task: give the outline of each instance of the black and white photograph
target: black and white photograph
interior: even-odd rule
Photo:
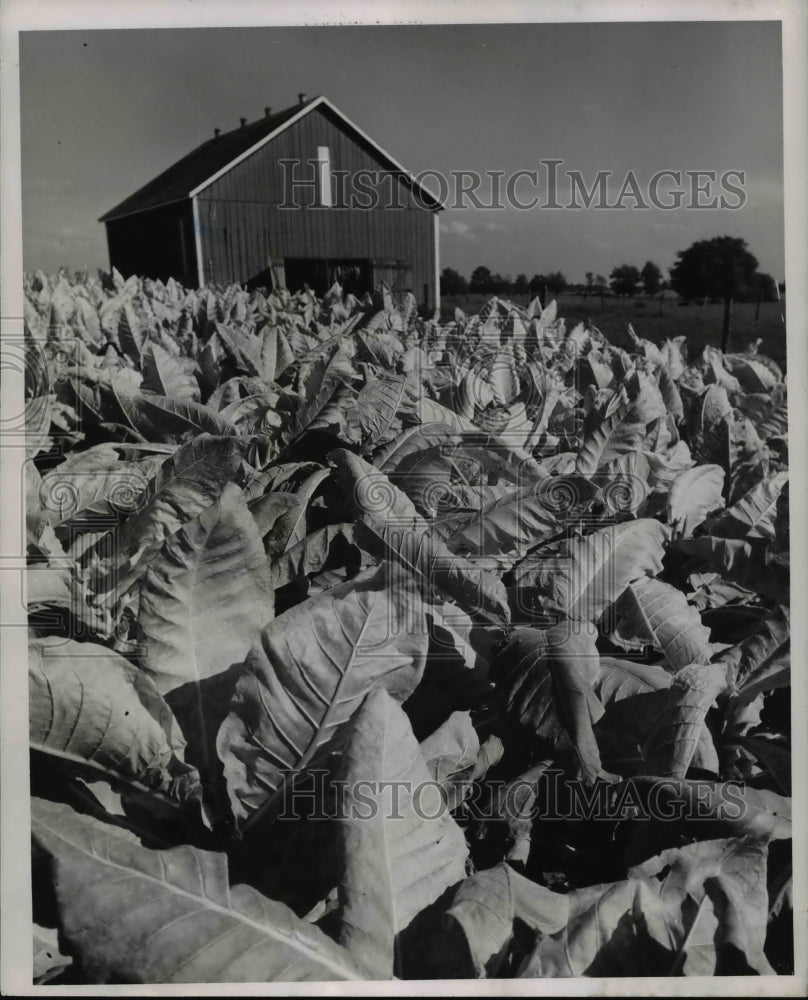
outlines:
[[[449,3],[307,17],[290,6],[202,4],[141,5],[46,5],[29,19],[19,3],[3,26],[2,462],[2,992],[127,995],[354,993],[358,994],[805,995],[806,522],[805,13],[794,4],[680,6],[521,4],[497,22],[463,21]]]

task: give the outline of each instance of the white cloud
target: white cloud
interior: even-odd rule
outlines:
[[[452,220],[447,222],[441,222],[440,227],[441,233],[450,236],[454,236],[462,239],[477,240],[477,235],[468,224],[458,220]]]

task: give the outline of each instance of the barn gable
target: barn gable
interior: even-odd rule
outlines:
[[[112,262],[121,272],[166,277],[169,273],[188,284],[225,283],[272,284],[278,280],[294,290],[305,282],[320,292],[334,278],[352,281],[360,292],[384,279],[390,286],[411,291],[424,306],[433,307],[438,303],[437,213],[443,206],[415,178],[323,96],[210,139],[104,215]],[[365,200],[355,201],[355,179],[362,174]],[[149,261],[150,246],[156,255]]]

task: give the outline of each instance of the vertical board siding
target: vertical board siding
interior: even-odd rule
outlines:
[[[424,285],[427,289],[427,306],[435,307],[433,227],[433,210],[423,208],[402,180],[382,179],[379,206],[368,209],[341,207],[340,182],[349,194],[351,181],[334,178],[334,207],[325,208],[317,206],[315,185],[293,189],[291,169],[282,167],[279,160],[298,160],[295,178],[316,182],[316,167],[304,161],[316,159],[318,146],[329,147],[332,171],[347,171],[352,179],[362,170],[375,171],[387,169],[372,148],[348,135],[328,109],[317,108],[197,195],[206,284],[245,282],[286,258],[361,259],[405,265],[411,269],[414,295],[422,303]],[[392,193],[402,208],[384,208]],[[299,207],[282,208],[285,202]]]

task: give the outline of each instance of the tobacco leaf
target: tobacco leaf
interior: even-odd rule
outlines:
[[[338,779],[345,782],[344,813],[338,820],[336,833],[339,857],[338,910],[338,940],[373,978],[388,979],[401,970],[401,937],[416,916],[464,877],[467,850],[463,834],[447,812],[440,792],[432,781],[403,709],[381,688],[369,694],[350,724]],[[383,791],[385,782],[401,792],[394,797]]]
[[[32,805],[32,832],[35,844],[52,858],[54,886],[62,932],[93,983],[171,983],[354,980],[364,978],[346,952],[315,927],[298,919],[286,906],[265,897],[247,885],[229,885],[226,856],[183,846],[164,851],[146,849],[129,832],[77,813],[65,805],[34,798]]]
[[[383,569],[365,574],[310,599],[279,616],[265,628],[241,667],[230,710],[218,731],[217,750],[223,766],[233,813],[240,822],[255,817],[256,811],[274,804],[288,778],[312,765],[338,735],[368,692],[380,684],[402,702],[414,689],[423,673],[428,638],[417,593]]]

